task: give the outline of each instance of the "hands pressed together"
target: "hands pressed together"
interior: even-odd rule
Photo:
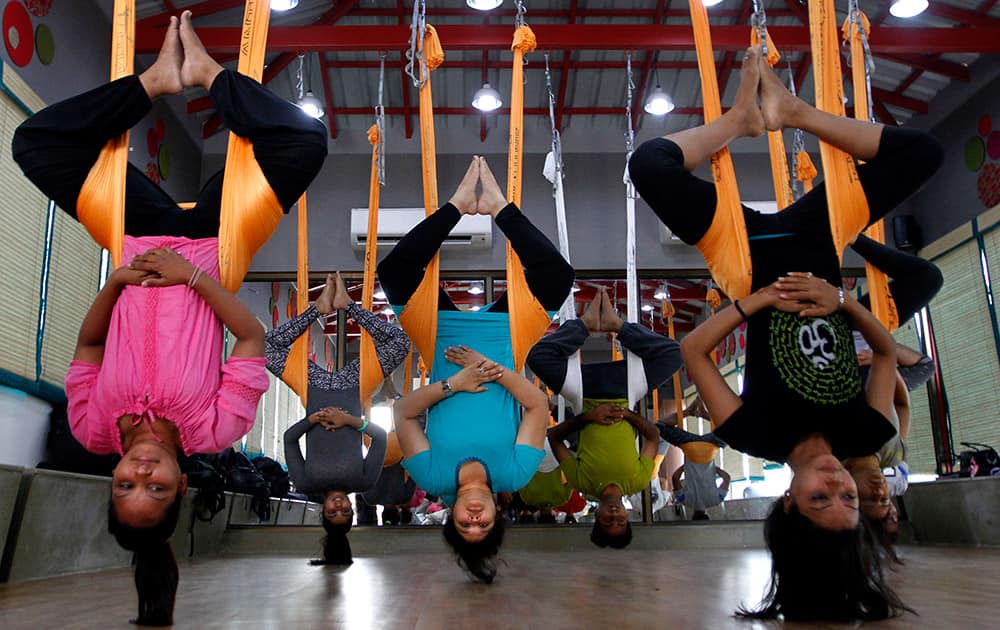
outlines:
[[[363,425],[363,420],[349,414],[342,409],[335,407],[325,407],[309,415],[307,419],[310,423],[314,425],[318,424],[327,430],[333,431],[341,428],[348,427],[357,429]]]
[[[603,403],[582,414],[583,419],[590,423],[604,425],[611,425],[623,421],[625,418],[626,409],[614,403]]]
[[[831,285],[823,279],[806,272],[790,272],[763,290],[773,298],[773,307],[785,312],[797,313],[803,317],[819,317],[831,314],[843,307],[845,292]]]
[[[173,249],[167,248],[154,248],[134,257],[130,263],[117,269],[112,273],[111,280],[122,285],[135,285],[147,287],[163,287],[190,283],[198,269]]]
[[[485,357],[480,353],[466,346],[462,345],[457,347],[450,347],[445,350],[445,357],[449,361],[464,368],[457,373],[447,379],[454,392],[469,392],[474,393],[486,391],[485,383],[496,381],[504,375],[504,369],[502,365]]]

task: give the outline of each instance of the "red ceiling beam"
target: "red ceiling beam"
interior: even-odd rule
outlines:
[[[960,81],[969,82],[971,78],[968,66],[944,60],[931,55],[907,54],[898,55],[878,55],[879,58],[914,68],[918,68],[924,72],[929,72]]]
[[[903,95],[873,87],[871,91],[872,98],[883,102],[884,103],[910,110],[917,113],[924,114],[928,113],[929,109],[928,103],[912,98],[903,96]]]
[[[656,53],[652,50],[646,50],[641,68],[639,81],[635,85],[632,103],[629,104],[632,114],[632,131],[638,128],[641,116],[645,113],[644,108],[639,105],[644,102],[643,97],[646,93],[649,77],[652,67],[653,60]],[[665,0],[658,0],[655,13],[653,17],[653,23],[657,25],[661,24],[663,20],[664,14],[667,8]]]
[[[266,85],[272,80],[298,57],[301,51],[296,50],[282,53],[269,64],[267,64],[262,75],[262,84]],[[352,10],[357,4],[358,0],[347,0],[330,8],[311,24],[316,25],[330,25],[334,24]],[[211,100],[206,97],[188,103],[188,113],[213,107]],[[209,127],[217,131],[221,124],[221,119],[218,114],[214,112],[203,125],[203,135]],[[329,98],[329,85],[323,63],[322,53],[319,53],[323,78],[324,88]],[[336,138],[336,123],[331,114],[328,110],[329,120],[329,129],[331,138]],[[326,109],[332,111],[332,102],[327,98]],[[216,131],[212,131],[203,137],[208,137]],[[196,103],[196,109],[192,109],[192,103]]]
[[[324,108],[326,115],[330,138],[336,141],[337,135],[336,113],[333,106],[333,96],[328,72],[322,69],[322,80],[325,100],[324,104]],[[374,112],[370,107],[369,112]],[[323,52],[318,54],[322,56]]]
[[[655,14],[655,9],[595,9],[581,9],[578,13],[578,18],[621,18],[652,19]],[[437,8],[427,7],[426,16],[431,20],[436,17],[480,17],[483,13],[477,10],[460,8]],[[568,11],[559,9],[541,9],[529,8],[527,15],[529,22],[536,18],[565,18]],[[364,17],[396,17],[397,11],[393,9],[359,9],[353,15]],[[510,9],[497,9],[490,12],[490,17],[513,19],[517,11]],[[730,18],[737,16],[736,10],[710,9],[710,16]],[[690,15],[687,9],[666,10],[664,15],[669,18],[686,18]],[[791,11],[780,9],[769,10],[768,15],[785,17],[793,15]]]
[[[540,46],[547,49],[623,50],[630,49],[693,50],[693,33],[688,25],[648,25],[540,24],[533,27]],[[356,51],[403,50],[408,43],[409,29],[408,25],[389,25],[377,26],[354,25],[350,26],[319,26],[275,27],[270,29],[268,45],[271,51],[292,52],[302,50],[327,52]],[[922,53],[932,49],[938,53],[968,52],[982,54],[1000,52],[1000,26],[981,28],[884,28],[870,45],[875,54]],[[509,50],[511,39],[510,26],[446,25],[437,27],[443,47],[447,50]],[[238,27],[199,28],[199,35],[209,51],[216,54],[234,52],[241,34]],[[747,28],[743,26],[719,26],[712,29],[715,50],[743,50],[747,43]],[[774,39],[781,42],[783,50],[808,50],[810,45],[807,29],[799,26],[775,26],[768,29]],[[136,31],[136,53],[156,53],[162,41],[162,30],[146,28]]]
[[[728,85],[731,74],[735,66],[735,61],[739,52],[735,50],[728,50],[724,54],[720,70],[717,74],[719,82],[718,89],[720,95],[724,95],[726,89]],[[743,26],[747,24],[752,10],[752,0],[743,0],[737,19],[736,25]],[[748,35],[746,40],[749,40],[749,27],[747,30]],[[738,58],[742,60],[742,54]]]
[[[926,10],[928,14],[953,21],[970,26],[982,28],[988,28],[997,26],[998,20],[982,14],[977,11],[971,11],[943,4],[940,2],[931,2]]]
[[[345,68],[367,69],[379,67],[379,62],[371,60],[337,60],[324,62],[325,67],[330,69]],[[624,61],[610,62],[606,61],[577,61],[571,65],[573,70],[585,70],[622,69]],[[698,70],[697,61],[659,61],[652,65],[656,69],[678,70],[685,69]],[[482,65],[480,61],[459,61],[446,59],[439,69],[479,69]],[[489,68],[505,70],[510,68],[510,63],[497,60],[489,62]],[[398,69],[404,67],[405,63],[401,61],[386,61],[386,69]],[[544,63],[539,64],[530,64],[524,67],[524,71],[544,71]]]
[[[410,79],[405,70],[405,66],[407,61],[405,51],[400,51],[401,71],[401,79],[403,106],[404,128],[405,138],[410,139],[413,135],[413,127],[410,88],[411,83]],[[403,0],[397,0],[397,20],[400,25],[406,25],[405,9]]]
[[[879,101],[873,99],[872,107],[876,117],[881,122],[888,125],[897,126],[899,123],[887,108]]]
[[[620,107],[570,107],[564,108],[564,115],[621,115],[624,109]],[[466,116],[479,115],[480,111],[470,106],[468,107],[434,107],[434,115],[459,115]],[[372,111],[371,107],[345,107],[337,109],[338,115],[371,115]],[[677,107],[670,113],[682,115],[702,115],[702,107]],[[524,116],[549,116],[548,107],[527,108],[524,109]],[[385,107],[385,115],[404,115],[404,107]],[[494,114],[509,115],[509,108],[502,108],[495,111]]]
[[[573,52],[572,50],[564,50],[562,62],[560,69],[554,116],[554,126],[561,134],[563,119],[565,112],[566,93],[568,86],[568,81]],[[576,22],[578,10],[578,0],[572,0],[568,19],[571,24]]]
[[[236,8],[241,8],[245,6],[245,0],[207,0],[198,4],[183,7],[183,10],[191,10],[195,19],[208,15]],[[171,16],[176,14],[176,10],[172,9],[170,3],[165,3],[166,7],[168,11],[142,19],[137,21],[136,25],[137,29],[146,28],[161,28],[167,25]]]

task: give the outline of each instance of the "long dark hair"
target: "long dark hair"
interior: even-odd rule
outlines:
[[[323,558],[311,560],[310,565],[349,565],[353,563],[351,548],[347,535],[353,527],[351,522],[338,525],[332,523],[321,514],[321,523],[326,533],[322,541],[323,549]]]
[[[505,527],[503,517],[498,513],[491,528],[484,539],[474,543],[466,541],[458,531],[451,515],[445,520],[442,532],[445,540],[452,549],[455,555],[457,564],[477,580],[490,585],[496,576],[498,568],[496,557],[503,542]]]
[[[633,534],[632,531],[631,523],[627,521],[624,533],[613,537],[600,527],[599,521],[595,520],[591,533],[590,539],[592,543],[601,548],[610,547],[614,549],[623,549],[631,543]]]
[[[828,621],[879,620],[897,616],[906,611],[915,612],[904,604],[886,582],[879,550],[864,514],[859,514],[859,524],[855,529],[836,531],[821,528],[800,513],[794,504],[785,512],[783,499],[779,498],[773,504],[764,525],[764,537],[772,559],[771,577],[767,592],[759,605],[750,609],[741,606],[737,611],[738,616],[766,619],[772,619],[780,615],[789,620]]]
[[[164,626],[173,624],[173,614],[179,578],[177,564],[169,540],[173,534],[178,521],[182,497],[179,493],[160,522],[150,527],[136,528],[125,525],[118,518],[113,503],[109,502],[108,515],[108,529],[121,547],[135,553],[135,567],[134,576],[138,599],[138,616],[134,621],[137,625]]]

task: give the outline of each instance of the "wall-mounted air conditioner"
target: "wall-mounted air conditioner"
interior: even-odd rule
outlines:
[[[662,222],[658,220],[658,227],[659,241],[661,245],[683,245],[686,244],[670,231]],[[778,212],[777,203],[774,201],[744,201],[743,204],[763,214],[773,214]]]
[[[398,243],[400,239],[425,218],[424,208],[380,208],[378,215],[378,230],[377,243],[378,247],[390,247]],[[492,218],[487,215],[464,215],[445,240],[442,247],[451,248],[459,247],[477,249],[490,249],[492,245]],[[368,224],[368,208],[353,208],[351,212],[350,235],[352,249],[362,249],[366,248]]]

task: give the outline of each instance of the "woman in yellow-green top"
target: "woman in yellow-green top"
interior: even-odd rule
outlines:
[[[626,400],[600,401],[584,399],[585,412],[549,429],[548,440],[568,484],[586,495],[597,498],[600,502],[595,514],[595,522],[591,537],[592,542],[600,547],[609,546],[618,549],[624,548],[631,542],[632,532],[622,497],[639,492],[649,484],[653,471],[659,436],[655,425],[624,407]],[[579,440],[576,454],[564,445],[563,439],[579,430]],[[636,433],[644,437],[641,452],[636,446]]]

